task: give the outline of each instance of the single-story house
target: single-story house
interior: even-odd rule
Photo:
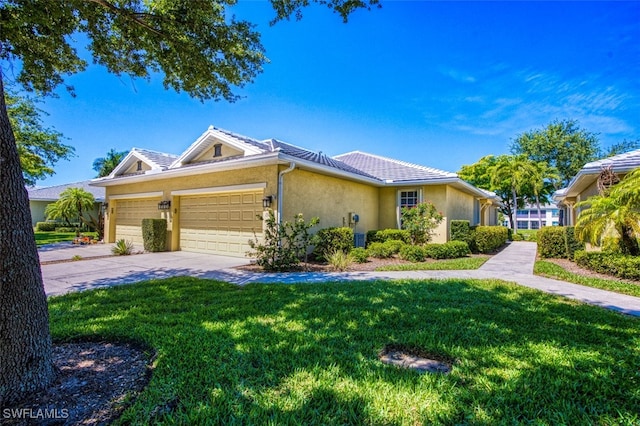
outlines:
[[[102,187],[90,186],[90,180],[40,188],[34,187],[27,188],[30,206],[32,225],[35,226],[37,222],[42,222],[46,221],[45,209],[50,204],[57,201],[60,197],[60,194],[69,188],[80,188],[92,194],[96,201],[92,214],[95,216],[99,213],[100,206],[104,200],[106,190]]]
[[[498,202],[494,195],[470,185],[453,173],[357,151],[331,157],[274,139],[258,140],[213,127],[209,128],[179,156],[134,147],[109,176],[92,181],[92,185],[106,188],[105,238],[107,242],[125,239],[142,244],[141,224],[142,218],[165,218],[168,223],[167,249],[213,253],[243,257],[249,249],[248,240],[262,235],[263,223],[260,219],[271,208],[279,220],[291,221],[297,213],[302,213],[307,220],[317,216],[320,220],[319,228],[350,226],[357,235],[375,229],[400,228],[400,208],[426,201],[432,201],[445,217],[435,236],[436,243],[448,240],[450,221],[456,219],[468,220],[473,224],[497,224],[496,206]]]
[[[598,180],[603,173],[608,174],[611,172],[617,177],[614,179],[620,180],[628,173],[640,167],[640,149],[591,162],[584,165],[574,178],[569,182],[568,186],[555,192],[553,198],[561,210],[561,225],[568,226],[572,226],[576,223],[580,210],[574,206],[579,202],[587,200],[590,197],[599,194],[598,185]]]

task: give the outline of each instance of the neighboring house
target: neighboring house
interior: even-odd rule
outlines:
[[[584,166],[570,182],[566,188],[556,191],[553,198],[561,209],[561,225],[572,226],[576,223],[580,210],[574,206],[579,202],[587,200],[590,197],[599,194],[598,185],[598,180],[603,172],[612,171],[620,181],[628,172],[640,167],[640,149],[584,164]]]
[[[527,205],[523,208],[516,211],[516,225],[518,230],[538,230],[541,222],[542,227],[551,226],[559,226],[559,220],[560,210],[556,204],[541,204],[539,213],[538,210],[537,205]],[[505,226],[510,227],[509,220],[505,220],[503,224]]]
[[[94,195],[96,203],[92,214],[97,215],[99,211],[100,204],[104,201],[105,189],[100,187],[90,186],[90,180],[85,181],[40,188],[27,188],[30,205],[31,216],[33,227],[38,222],[46,221],[45,210],[48,205],[58,200],[62,192],[69,188],[80,188]]]
[[[302,213],[307,220],[315,216],[320,218],[319,228],[350,226],[359,234],[369,230],[399,227],[401,206],[413,206],[423,201],[432,201],[445,217],[435,236],[435,242],[446,242],[451,219],[467,219],[473,224],[496,224],[496,197],[465,182],[452,173],[361,152],[353,152],[333,158],[273,139],[261,141],[211,127],[179,156],[134,148],[109,176],[92,181],[92,185],[106,188],[105,240],[109,243],[123,238],[141,244],[141,222],[143,218],[165,218],[168,222],[168,249],[242,256],[249,250],[248,239],[262,236],[263,222],[259,219],[270,207],[281,220],[291,221],[297,213]]]

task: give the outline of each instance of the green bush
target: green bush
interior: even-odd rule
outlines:
[[[567,258],[567,248],[565,238],[565,232],[564,227],[544,227],[538,231],[537,246],[540,257],[545,258]]]
[[[423,246],[406,245],[400,249],[399,255],[401,259],[411,262],[424,262],[427,257],[425,249]]]
[[[406,230],[398,229],[385,229],[383,230],[376,231],[375,236],[372,242],[381,242],[383,243],[390,240],[398,240],[403,242],[407,244],[410,243],[411,239],[410,233]]]
[[[471,253],[466,242],[460,241],[451,241],[443,244],[427,244],[425,247],[425,252],[427,257],[435,259],[450,259],[464,257]]]
[[[51,232],[56,230],[57,223],[55,222],[37,222],[36,225],[36,231],[43,232]],[[76,231],[74,230],[75,231],[70,231],[72,232]]]
[[[368,257],[366,249],[361,247],[358,247],[351,250],[351,255],[353,259],[356,263],[366,263],[368,259]]]
[[[516,234],[512,234],[512,236],[511,240],[514,241],[525,241],[525,237],[523,234],[519,233],[514,233]]]
[[[586,249],[584,243],[580,242],[575,236],[575,227],[571,226],[572,227],[564,227],[565,232],[564,236],[565,238],[566,258],[573,260],[575,251]]]
[[[384,243],[378,242],[373,242],[368,246],[366,250],[369,257],[380,258],[389,258],[393,256],[393,247]]]
[[[465,220],[452,220],[451,224],[450,241],[463,241],[467,243],[469,249],[473,252],[478,252],[475,240],[477,226],[470,226],[469,221]]]
[[[382,243],[392,254],[397,254],[400,252],[401,248],[405,246],[406,244],[404,241],[400,240],[388,240]]]
[[[328,263],[337,271],[346,271],[349,266],[353,263],[353,258],[350,253],[346,253],[341,250],[336,250],[329,253],[326,257]]]
[[[370,243],[379,242],[377,238],[377,232],[378,234],[379,230],[368,230],[366,234],[366,245],[368,246]]]
[[[166,250],[167,230],[167,223],[166,219],[150,218],[142,219],[142,233],[144,250],[150,252],[161,252]]]
[[[494,252],[504,245],[507,241],[508,237],[508,228],[501,226],[477,226],[475,230],[475,244],[478,252],[483,253],[487,253]]]
[[[65,233],[76,232],[77,228],[71,227],[57,227],[56,226],[55,231],[61,233]]]
[[[114,255],[129,255],[132,253],[133,247],[134,247],[132,242],[122,239],[116,241],[115,245],[113,246],[111,250]]]
[[[593,271],[614,276],[625,279],[640,280],[640,257],[636,256],[632,256],[603,252],[588,252],[581,250],[577,250],[574,255],[574,259],[577,264]]]
[[[621,240],[617,237],[605,237],[602,241],[602,251],[604,252],[617,254],[621,254],[620,241]]]
[[[314,256],[318,259],[328,260],[328,255],[338,250],[348,254],[354,246],[354,236],[353,229],[348,227],[332,227],[319,230],[312,239],[312,243],[315,247],[313,252]]]
[[[537,241],[537,232],[535,233],[531,233],[531,234],[527,236],[526,240],[528,241],[535,242]]]

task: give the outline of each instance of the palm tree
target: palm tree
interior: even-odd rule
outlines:
[[[108,176],[128,153],[128,151],[123,151],[119,152],[112,148],[105,157],[101,157],[94,160],[92,168],[99,173],[97,177],[103,177]]]
[[[576,223],[576,235],[583,241],[596,245],[600,245],[602,237],[608,234],[615,233],[620,237],[620,247],[623,253],[635,256],[640,255],[640,248],[638,244],[638,237],[640,237],[640,168],[629,174],[617,185],[613,188],[608,196],[597,195],[577,204],[576,207],[588,207],[581,212]]]
[[[525,155],[518,155],[516,156],[506,155],[499,156],[495,164],[488,169],[491,179],[492,186],[498,187],[502,185],[508,185],[511,191],[513,206],[511,210],[511,216],[510,221],[514,233],[517,233],[517,227],[516,214],[518,206],[518,194],[529,182],[529,178],[532,172],[533,162],[527,159]]]
[[[533,193],[537,209],[539,225],[538,229],[542,228],[541,208],[540,203],[543,198],[547,203],[548,197],[554,189],[553,182],[560,179],[560,177],[555,168],[550,166],[546,162],[531,162],[527,167],[530,174],[529,179],[529,184]]]
[[[48,218],[64,218],[67,220],[71,217],[76,216],[78,219],[78,223],[83,223],[83,216],[84,212],[89,211],[93,208],[95,201],[94,196],[90,193],[81,188],[68,188],[60,194],[60,198],[54,203],[50,204],[46,209],[45,212],[47,212]]]

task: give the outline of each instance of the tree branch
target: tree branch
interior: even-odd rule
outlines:
[[[149,16],[156,16],[151,14],[137,12],[133,13],[123,9],[119,8],[106,0],[86,0],[86,1],[97,4],[104,7],[109,10],[126,17],[135,23],[152,32],[160,36],[165,37],[165,34],[157,30],[142,20],[137,17],[144,15]]]

